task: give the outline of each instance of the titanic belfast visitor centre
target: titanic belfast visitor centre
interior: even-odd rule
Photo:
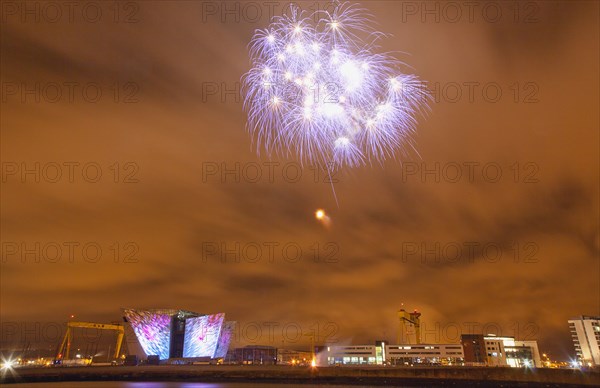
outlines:
[[[227,353],[234,328],[235,322],[225,321],[225,314],[221,313],[206,315],[183,310],[169,309],[137,310],[131,309],[123,309],[124,319],[130,326],[141,349],[146,357],[158,356],[160,360],[179,359],[213,359],[224,358]]]

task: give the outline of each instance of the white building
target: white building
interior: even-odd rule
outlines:
[[[578,361],[581,366],[593,366],[600,365],[600,317],[588,316],[582,316],[568,321]]]
[[[417,345],[387,345],[386,350],[388,364],[395,365],[462,365],[464,361],[464,354],[462,344],[419,344]]]
[[[485,347],[489,366],[531,367],[542,367],[541,359],[537,343],[537,341],[529,341],[515,340],[514,337],[501,337],[489,334],[484,337]]]
[[[327,365],[383,365],[383,357],[377,360],[377,345],[350,345],[348,346],[327,346],[324,357]],[[382,349],[380,346],[380,352]]]
[[[537,341],[533,340],[529,340],[525,341],[515,340],[515,345],[518,346],[524,347],[528,347],[531,349],[532,361],[532,365],[522,365],[525,366],[543,367],[540,354],[538,347]]]
[[[506,352],[504,346],[505,341],[504,337],[498,337],[490,335],[484,337],[485,349],[487,356],[487,366],[507,366],[506,356]],[[513,342],[514,345],[514,339],[505,338],[508,343]]]
[[[463,344],[446,344],[390,345],[378,340],[375,345],[361,345],[327,346],[324,351],[318,355],[319,365],[392,365],[407,366],[430,365],[465,365]],[[538,347],[537,341],[528,341],[516,340],[512,337],[501,337],[493,335],[483,336],[487,358],[485,365],[503,367],[543,367]]]
[[[324,355],[320,358],[328,365],[443,365],[461,365],[464,360],[463,349],[461,344],[430,344],[408,345],[389,345],[383,342],[377,342],[377,345],[328,346]]]

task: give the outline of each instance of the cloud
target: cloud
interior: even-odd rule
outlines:
[[[235,92],[240,76],[249,68],[246,45],[255,29],[268,23],[220,23],[218,18],[202,23],[200,3],[142,3],[139,23],[21,23],[15,18],[2,26],[2,81],[34,89],[34,84],[77,82],[75,101],[48,102],[46,95],[8,95],[2,106],[2,161],[18,166],[18,173],[3,177],[1,227],[3,247],[16,242],[19,251],[10,256],[3,252],[0,311],[4,320],[58,321],[75,311],[80,319],[117,320],[121,307],[173,307],[208,312],[222,311],[239,322],[296,322],[304,329],[333,322],[337,338],[363,342],[395,338],[400,304],[423,311],[423,321],[439,333],[451,324],[479,323],[478,331],[498,325],[509,335],[534,336],[557,357],[572,352],[566,319],[579,314],[598,314],[598,80],[598,6],[594,3],[579,4],[563,14],[565,5],[541,3],[537,23],[427,22],[412,16],[403,24],[400,2],[369,2],[381,30],[394,34],[381,42],[385,50],[408,52],[415,72],[439,91],[429,117],[421,122],[413,140],[416,150],[385,164],[338,174],[335,187],[339,208],[324,174],[305,165],[298,180],[289,178],[297,160],[256,153],[245,127],[245,114]],[[39,250],[22,259],[22,242],[28,247],[79,242],[74,261],[49,262]],[[241,248],[233,254],[240,262],[221,262],[219,252],[206,256],[206,243]],[[96,264],[86,262],[81,247],[90,241],[101,245],[103,256]],[[104,96],[96,104],[84,100],[80,89],[89,83],[99,84]],[[487,102],[482,88],[492,82],[503,90],[498,103]],[[313,218],[317,208],[325,208],[333,223],[327,229]],[[83,169],[92,162],[103,174],[95,184]],[[60,164],[63,178],[50,183],[51,162]],[[261,261],[248,260],[252,243],[261,247]],[[449,85],[459,85],[463,97],[452,103]],[[244,168],[257,168],[263,175],[254,183]],[[464,82],[478,83],[471,102]],[[78,162],[72,183],[65,162]],[[300,247],[301,255],[291,261],[292,247]],[[503,174],[497,182],[490,178],[498,167]],[[122,102],[132,90],[137,103]],[[500,259],[491,260],[494,246],[500,248]],[[462,259],[449,259],[458,245]],[[218,87],[215,94],[206,94],[207,84]],[[219,169],[214,175],[206,175],[206,166]],[[22,168],[34,169],[39,169],[23,178]],[[136,263],[123,262],[133,251]],[[462,175],[456,182],[453,177],[457,165]],[[523,103],[532,92],[536,103]],[[271,255],[268,243],[278,243]],[[139,88],[126,89],[127,81]]]

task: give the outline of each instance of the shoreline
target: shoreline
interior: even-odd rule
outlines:
[[[375,385],[379,386],[402,385],[418,386],[429,385],[461,387],[465,386],[492,387],[509,386],[545,387],[552,386],[561,387],[594,386],[600,385],[600,371],[585,371],[566,369],[538,369],[467,367],[420,367],[414,368],[378,367],[319,367],[315,368],[282,366],[219,366],[204,365],[160,366],[94,366],[72,367],[21,368],[3,372],[0,383],[5,384],[66,381],[75,382],[95,381],[182,382],[240,382],[273,384],[277,383],[316,384]]]

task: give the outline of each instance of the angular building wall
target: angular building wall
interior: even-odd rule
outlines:
[[[171,328],[171,318],[174,312],[173,310],[137,310],[125,309],[124,312],[126,318],[131,325],[136,336],[139,342],[147,356],[154,355],[158,355],[160,359],[169,359]]]
[[[222,326],[224,321],[224,314],[220,313],[219,314],[200,316],[186,319],[185,324],[185,331],[183,355],[184,358],[201,357],[207,357],[214,358],[216,351]]]
[[[147,356],[139,341],[137,336],[133,329],[133,328],[129,322],[125,322],[124,325],[124,342],[126,353],[124,354],[131,355],[135,355],[140,360],[146,358]]]
[[[218,343],[216,352],[214,358],[225,358],[227,354],[235,328],[236,322],[232,321],[227,321],[229,322],[224,322],[222,327],[221,332]]]

